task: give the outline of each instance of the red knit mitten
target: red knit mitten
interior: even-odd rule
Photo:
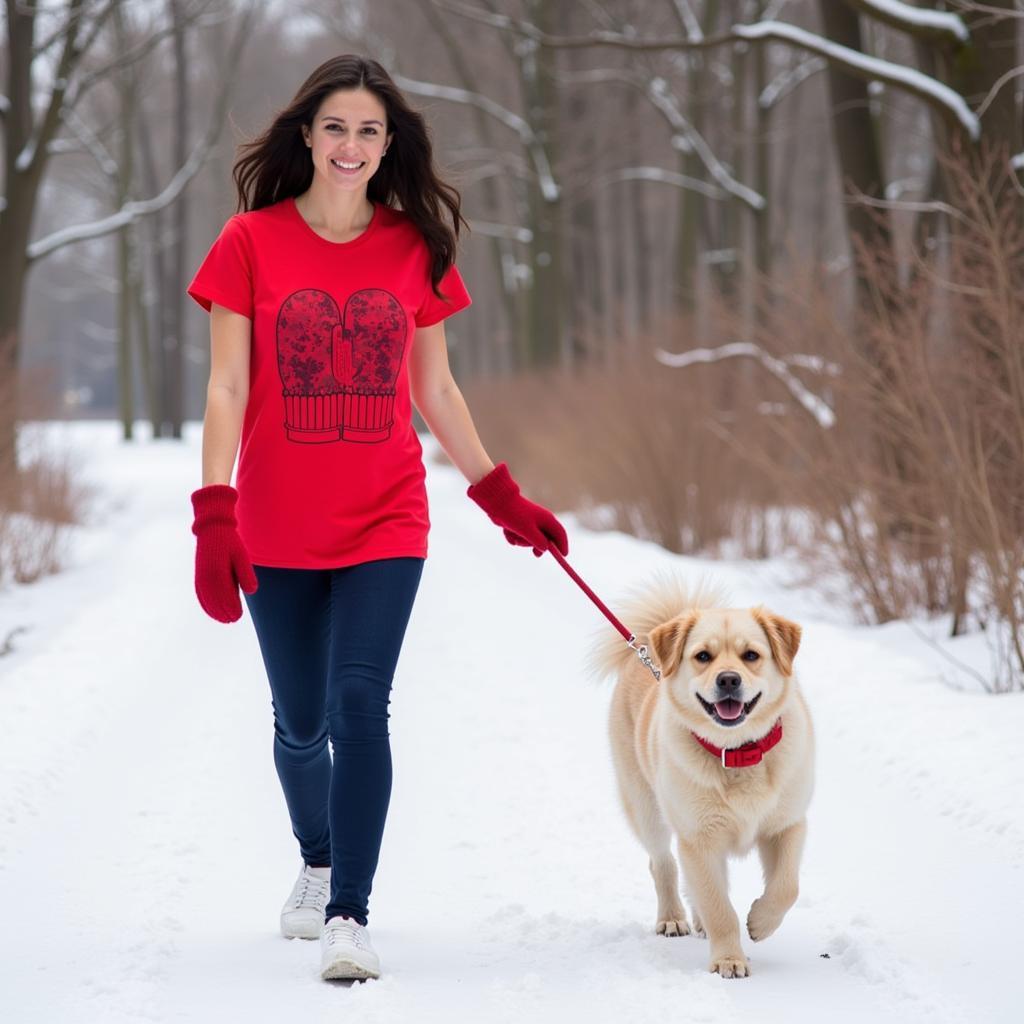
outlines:
[[[238,495],[233,487],[217,484],[201,488],[190,495],[196,516],[191,530],[197,537],[195,568],[195,589],[200,604],[205,612],[217,621],[230,622],[238,620],[242,613],[238,587],[248,594],[255,593],[258,584],[252,565],[238,532],[234,510]]]
[[[555,516],[547,509],[530,501],[521,495],[518,485],[511,476],[505,463],[500,463],[495,469],[467,490],[467,495],[483,509],[492,521],[503,528],[507,540],[514,545],[531,547],[538,558],[553,543],[564,557],[568,554],[567,533]]]

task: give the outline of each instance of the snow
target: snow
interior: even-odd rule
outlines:
[[[646,92],[651,101],[662,113],[676,132],[683,136],[717,183],[726,191],[731,193],[755,210],[765,209],[766,200],[754,190],[735,180],[722,162],[717,159],[709,145],[684,116],[677,98],[672,94],[663,78],[655,77],[648,84]]]
[[[949,676],[952,664],[915,633],[921,628],[961,662],[981,666],[988,655],[979,635],[943,641],[943,621],[854,626],[839,603],[793,581],[802,567],[783,557],[765,562],[682,558],[620,533],[589,533],[567,514],[572,565],[612,609],[628,586],[668,567],[693,578],[708,570],[744,605],[761,602],[804,625],[797,670],[816,723],[819,768],[798,901],[777,934],[758,946],[746,941],[753,977],[728,981],[706,972],[707,943],[652,934],[655,901],[645,859],[617,804],[604,726],[610,690],[586,682],[580,669],[593,636],[611,627],[553,560],[510,547],[466,496],[457,471],[427,462],[432,514],[431,551],[400,661],[391,708],[396,785],[371,907],[370,928],[386,972],[379,981],[350,986],[319,981],[317,944],[281,939],[276,918],[300,864],[272,763],[270,696],[249,619],[227,627],[206,619],[193,598],[189,493],[199,480],[199,430],[192,425],[184,443],[122,444],[115,424],[55,427],[100,488],[89,525],[76,531],[68,570],[31,586],[0,590],[0,639],[23,626],[0,665],[4,739],[0,747],[0,979],[5,1019],[31,1024],[244,1021],[570,1021],[819,1022],[1007,1022],[1019,1020],[1020,907],[1024,904],[1024,760],[1019,755],[1024,695],[984,696]],[[759,865],[750,857],[733,867],[731,897],[742,918],[759,889]]]
[[[772,356],[755,344],[743,342],[737,342],[720,346],[715,349],[699,348],[680,353],[671,353],[661,349],[656,350],[655,358],[664,365],[675,368],[681,368],[698,363],[705,363],[742,356],[756,359],[784,384],[799,404],[809,412],[823,429],[830,429],[835,423],[835,414],[828,404],[804,385],[799,379],[789,371],[784,360]]]
[[[821,36],[790,24],[776,21],[761,21],[751,25],[736,24],[732,28],[732,34],[744,39],[780,39],[838,62],[842,66],[855,69],[880,81],[899,84],[945,107],[961,124],[973,141],[980,137],[980,121],[959,93],[937,80],[904,65],[870,56],[833,42]]]
[[[923,27],[946,32],[963,44],[970,40],[968,30],[959,15],[947,12],[923,9],[901,0],[860,0],[861,3],[893,21],[900,21],[911,27]]]

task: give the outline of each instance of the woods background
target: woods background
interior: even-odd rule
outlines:
[[[81,514],[72,468],[17,446],[19,424],[40,417],[118,416],[131,440],[140,418],[153,424],[141,443],[180,438],[183,422],[203,416],[209,322],[183,289],[236,202],[230,175],[236,144],[257,134],[322,59],[351,50],[379,58],[430,123],[441,173],[460,190],[471,229],[458,258],[475,305],[447,325],[451,362],[490,453],[509,462],[533,494],[594,524],[625,529],[677,551],[762,557],[795,549],[814,583],[874,622],[922,614],[947,617],[951,633],[985,629],[994,658],[981,683],[994,692],[1024,687],[1024,139],[1023,2],[902,3],[897,0],[376,0],[368,2],[6,2],[0,105],[4,167],[0,230],[0,578],[29,579],[56,564],[44,540],[27,556],[24,523],[43,538]]]

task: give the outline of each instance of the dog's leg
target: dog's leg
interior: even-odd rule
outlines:
[[[728,882],[725,852],[700,848],[697,844],[679,838],[679,849],[688,893],[695,902],[695,911],[706,930],[710,943],[710,970],[726,978],[742,978],[750,974],[750,968],[741,946],[739,920],[728,898]]]
[[[691,932],[678,892],[678,871],[676,861],[671,851],[669,834],[666,828],[663,848],[658,851],[656,856],[652,851],[649,865],[651,874],[655,885],[658,903],[656,933],[668,936],[685,936]]]
[[[671,832],[662,817],[653,794],[647,785],[633,785],[629,800],[624,799],[627,815],[635,833],[649,854],[649,868],[656,888],[657,906],[656,933],[670,937],[689,935],[690,929],[678,889],[678,868],[671,850]]]
[[[747,920],[747,931],[755,942],[766,938],[776,930],[798,897],[798,882],[799,866],[806,833],[806,820],[801,820],[778,834],[760,839],[758,845],[764,873],[765,887],[764,894],[753,902]]]

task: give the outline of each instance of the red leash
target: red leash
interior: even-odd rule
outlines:
[[[562,567],[605,616],[626,641],[627,645],[636,651],[640,660],[652,673],[656,680],[660,680],[660,671],[654,667],[646,645],[639,645],[635,643],[636,638],[607,607],[586,583],[568,563],[552,542],[547,550],[552,554]]]

